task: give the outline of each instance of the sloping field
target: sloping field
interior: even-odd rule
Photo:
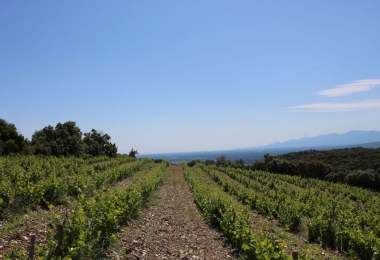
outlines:
[[[191,168],[184,163],[169,166],[167,160],[157,165],[148,159],[136,161],[128,157],[108,158],[95,158],[90,160],[31,157],[0,157],[0,259],[226,259],[380,259],[378,252],[380,241],[380,202],[378,193],[348,186],[290,176],[238,169],[209,167],[199,164]]]

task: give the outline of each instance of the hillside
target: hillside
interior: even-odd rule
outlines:
[[[320,214],[330,210],[332,205],[339,203],[339,208],[346,207],[347,201],[361,196],[367,199],[358,202],[365,217],[378,214],[378,201],[374,204],[365,201],[378,200],[378,194],[331,183],[328,189],[317,182],[308,182],[316,190],[324,190],[322,201],[315,201],[322,196],[317,192],[313,193],[296,178],[280,180],[276,175],[258,171],[254,172],[223,167],[218,169],[213,166],[197,165],[191,168],[184,163],[180,165],[171,165],[166,161],[155,163],[149,159],[136,160],[126,156],[116,158],[100,157],[86,159],[27,156],[0,157],[0,259],[180,259],[269,259],[290,260],[294,256],[304,259],[316,259],[316,255],[328,259],[347,259],[348,249],[356,257],[363,253],[371,255],[377,254],[373,249],[375,237],[361,237],[358,228],[361,220],[351,219],[353,225],[347,226],[337,215],[335,228],[341,225],[348,230],[352,243],[347,247],[342,247],[341,238],[327,241],[324,236],[312,232],[317,226],[306,226],[309,222],[319,225]],[[335,191],[344,191],[345,197],[333,203],[324,203],[336,197]],[[377,234],[376,219],[368,221],[370,234]],[[358,241],[356,237],[368,244],[370,248],[350,246]],[[344,217],[354,213],[355,209],[344,208]],[[273,193],[274,189],[279,191],[278,196]],[[18,185],[11,185],[12,181]]]
[[[353,148],[338,149],[321,151],[311,149],[298,152],[293,152],[276,156],[272,156],[268,154],[264,155],[264,160],[257,161],[252,165],[248,167],[254,170],[264,170],[269,172],[292,175],[296,175],[308,178],[314,178],[336,182],[344,183],[359,187],[368,188],[375,190],[380,191],[380,148],[370,149],[357,147]]]
[[[294,152],[277,156],[275,157],[277,158],[289,160],[296,162],[301,161],[307,161],[316,160],[321,161],[328,164],[332,166],[334,171],[339,172],[347,172],[357,170],[364,170],[371,169],[380,171],[380,148],[374,149],[370,149],[358,147],[354,148],[336,149],[327,151],[311,150],[307,150],[298,152]]]

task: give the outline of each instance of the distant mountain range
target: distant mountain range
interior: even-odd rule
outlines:
[[[313,137],[305,137],[300,139],[274,143],[264,146],[245,148],[254,150],[261,149],[293,148],[306,148],[329,147],[353,147],[358,146],[366,148],[375,148],[380,147],[380,131],[363,131],[355,130],[342,134],[331,134],[321,135]]]

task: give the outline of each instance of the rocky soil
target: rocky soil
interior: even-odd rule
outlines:
[[[121,232],[121,238],[109,253],[109,259],[234,259],[238,258],[238,254],[227,241],[222,233],[211,227],[204,218],[194,203],[192,195],[185,182],[180,166],[170,166],[168,170],[168,174],[163,183],[145,208],[140,212],[140,218],[136,220]]]

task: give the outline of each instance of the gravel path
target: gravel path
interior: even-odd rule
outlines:
[[[185,182],[180,166],[170,166],[168,169],[168,174],[163,183],[153,197],[146,208],[142,210],[141,214],[143,217],[124,229],[121,234],[121,238],[110,252],[108,256],[112,259],[219,259],[236,259],[236,253],[226,240],[222,233],[210,227],[194,203],[192,195]]]

